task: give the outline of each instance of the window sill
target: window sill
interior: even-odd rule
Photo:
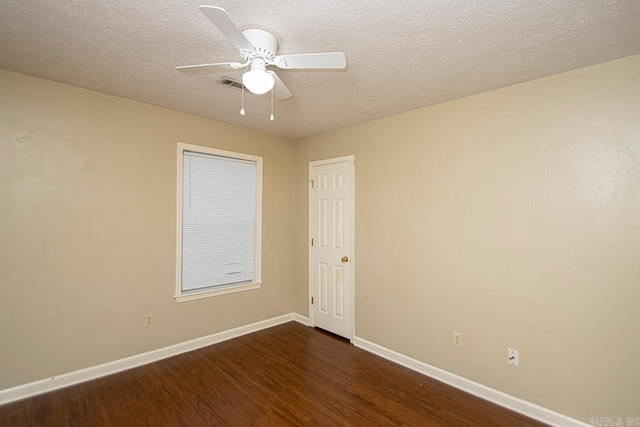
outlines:
[[[253,282],[255,283],[250,283],[221,289],[190,293],[188,294],[182,294],[174,296],[175,302],[183,302],[198,299],[218,296],[233,293],[257,289],[262,286],[262,282]]]

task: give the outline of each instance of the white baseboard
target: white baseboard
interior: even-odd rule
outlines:
[[[309,319],[297,314],[290,313],[218,333],[155,350],[75,371],[67,373],[6,389],[0,391],[0,405],[87,381],[133,368],[217,343],[292,321],[296,321],[308,326]]]
[[[303,316],[299,314],[295,313],[293,313],[293,320],[306,326],[310,326],[310,321],[309,317]]]
[[[560,427],[589,427],[589,425],[578,420],[566,416],[548,409],[513,396],[425,363],[399,353],[374,343],[355,336],[352,343],[356,346],[369,352],[430,377],[461,390],[547,424]]]
[[[0,405],[116,373],[241,336],[292,321],[309,326],[310,318],[294,313],[290,313],[185,342],[80,370],[29,383],[0,391]],[[534,404],[419,361],[358,337],[354,337],[352,343],[356,346],[398,364],[489,401],[545,423],[560,427],[589,427],[587,424]]]

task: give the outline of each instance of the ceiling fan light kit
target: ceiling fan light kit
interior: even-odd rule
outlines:
[[[275,80],[273,76],[266,72],[264,59],[259,58],[252,59],[251,70],[244,73],[242,79],[243,85],[251,92],[258,95],[264,94],[272,90],[275,84]]]
[[[213,63],[176,67],[179,70],[202,70],[223,68],[240,69],[250,66],[250,70],[245,72],[242,77],[243,86],[256,95],[261,95],[271,91],[273,112],[273,97],[279,100],[287,99],[293,95],[273,70],[266,69],[272,65],[282,69],[344,69],[346,65],[346,56],[341,52],[282,55],[277,55],[278,45],[276,37],[268,31],[257,29],[246,29],[242,32],[231,19],[224,9],[213,6],[199,6],[200,10],[222,33],[238,50],[240,56],[244,59],[244,63],[235,62]],[[273,120],[273,113],[270,119]],[[244,112],[244,107],[240,113]]]

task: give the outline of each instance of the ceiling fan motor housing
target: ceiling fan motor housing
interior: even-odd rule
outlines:
[[[256,56],[264,58],[266,60],[271,60],[276,56],[278,45],[276,37],[267,31],[259,29],[248,29],[241,32],[254,47],[256,52],[257,53],[244,51],[240,54],[246,59],[251,59]]]

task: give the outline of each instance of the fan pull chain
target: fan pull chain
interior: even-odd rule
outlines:
[[[271,91],[271,112],[270,121],[272,121],[274,120],[273,107],[273,98],[274,100],[273,88]]]
[[[245,88],[243,84],[242,86],[241,104],[241,106],[240,115],[244,116],[245,115],[244,104],[244,90]]]

